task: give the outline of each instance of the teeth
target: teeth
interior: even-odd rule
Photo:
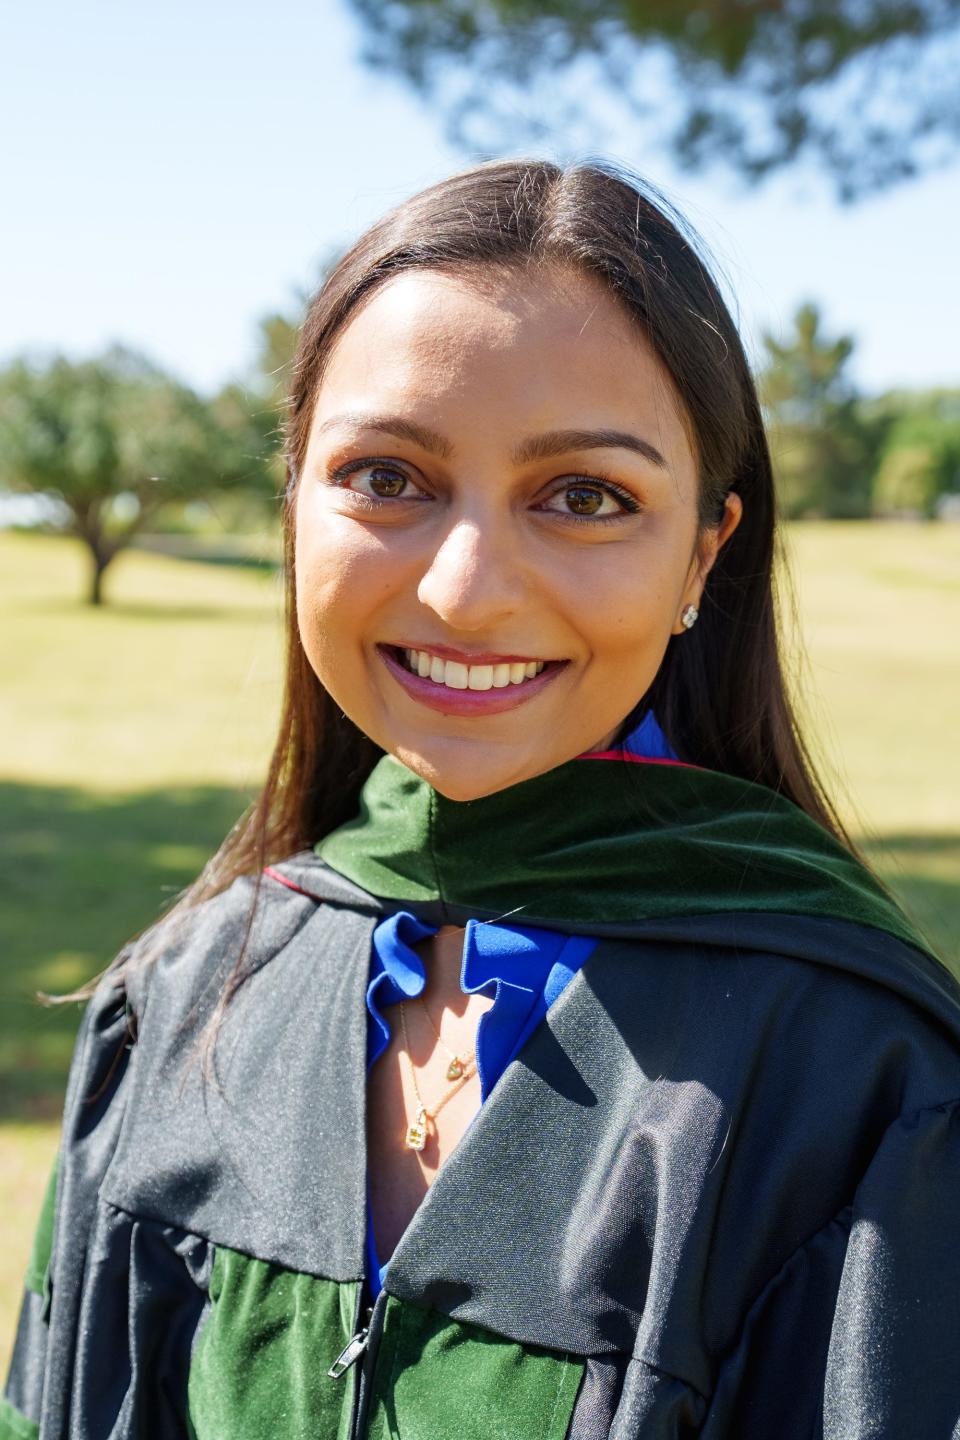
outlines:
[[[454,689],[482,691],[523,683],[527,679],[533,678],[543,670],[545,661],[538,661],[468,666],[456,661],[446,661],[426,651],[420,651],[408,648],[403,653],[410,670],[419,676]]]

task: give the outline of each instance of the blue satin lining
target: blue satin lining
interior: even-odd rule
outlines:
[[[679,758],[668,742],[652,710],[648,711],[641,722],[621,741],[619,747],[631,754],[652,759],[670,759],[675,760]]]

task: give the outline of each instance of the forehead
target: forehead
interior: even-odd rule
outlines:
[[[339,411],[402,406],[416,409],[417,417],[442,429],[474,417],[483,426],[623,424],[628,420],[653,430],[664,448],[687,447],[683,410],[669,374],[633,318],[598,279],[555,267],[521,272],[487,270],[464,275],[425,270],[408,271],[383,284],[354,314],[334,341],[318,392],[314,418],[318,422]]]

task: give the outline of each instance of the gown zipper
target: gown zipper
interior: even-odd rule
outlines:
[[[337,1379],[353,1364],[362,1352],[366,1342],[367,1328],[373,1307],[368,1307],[366,1314],[366,1324],[361,1328],[360,1322],[365,1292],[365,1283],[362,1277],[358,1284],[353,1317],[353,1333],[345,1346],[327,1372],[328,1378]]]
[[[380,1289],[373,1306],[367,1309],[367,1323],[346,1348],[344,1353],[331,1369],[331,1373],[341,1358],[345,1360],[344,1370],[362,1357],[362,1361],[354,1387],[350,1429],[348,1433],[351,1440],[360,1440],[366,1432],[371,1390],[388,1295],[385,1289]]]
[[[350,1422],[348,1433],[350,1440],[357,1440],[365,1427],[373,1369],[383,1324],[383,1316],[388,1293],[381,1289],[373,1306],[367,1306],[364,1313],[365,1324],[359,1326],[364,1288],[361,1281],[354,1321],[355,1331],[326,1373],[331,1380],[340,1380],[363,1356],[363,1363],[353,1385]]]
[[[368,1344],[369,1327],[365,1326],[352,1336],[350,1340],[327,1372],[329,1378],[338,1379],[357,1361]]]

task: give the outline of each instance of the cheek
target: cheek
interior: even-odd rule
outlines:
[[[663,648],[671,631],[681,580],[677,575],[678,557],[671,556],[667,546],[651,543],[594,552],[590,564],[569,566],[563,578],[566,609],[587,639],[594,658],[616,660],[638,650]]]
[[[338,517],[324,516],[321,522],[298,529],[296,548],[296,586],[298,619],[303,642],[314,667],[335,663],[338,653],[354,644],[367,619],[389,593],[391,580],[390,569],[384,562],[383,546],[354,522],[345,522]]]

